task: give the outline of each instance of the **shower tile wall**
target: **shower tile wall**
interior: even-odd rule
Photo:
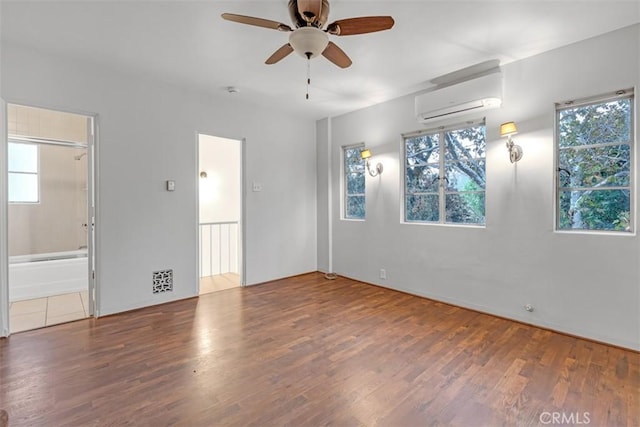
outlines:
[[[87,129],[85,116],[45,109],[11,104],[7,105],[7,126],[9,135],[27,136],[68,141],[83,143],[87,143]]]
[[[86,245],[87,201],[87,162],[86,155],[76,161],[77,156],[86,153],[86,149],[81,149],[42,144],[38,144],[39,154],[40,201],[36,204],[9,204],[9,256],[76,250]],[[8,132],[10,136],[24,136],[85,143],[87,139],[87,121],[85,116],[37,108],[9,104],[7,108]]]

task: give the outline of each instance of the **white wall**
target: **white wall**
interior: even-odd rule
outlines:
[[[2,96],[9,102],[77,112],[98,114],[97,168],[98,180],[97,222],[98,314],[103,315],[196,295],[197,285],[197,132],[237,139],[246,138],[246,182],[259,181],[264,185],[261,193],[246,192],[246,284],[252,284],[316,270],[316,171],[313,121],[284,115],[227,97],[217,99],[156,82],[152,76],[132,76],[82,61],[68,60],[43,52],[4,43],[2,47]],[[152,271],[174,269],[174,292],[152,295]],[[176,192],[165,192],[165,181],[170,179],[176,182]]]
[[[639,54],[640,25],[637,25],[504,66],[504,101],[502,109],[486,111],[487,137],[487,161],[486,228],[469,228],[433,225],[400,224],[401,182],[401,134],[421,129],[414,118],[414,95],[408,96],[331,119],[333,197],[333,250],[334,270],[342,275],[577,335],[640,350],[640,307],[639,240],[636,235],[559,234],[553,231],[553,148],[554,102],[584,97],[640,85]],[[363,141],[374,150],[373,163],[382,162],[385,169],[381,177],[366,177],[366,222],[340,221],[340,146]],[[518,164],[511,164],[503,141],[498,134],[499,123],[511,120],[516,122],[520,132],[514,139],[523,147],[524,157]],[[379,279],[379,268],[386,268],[387,280]],[[525,303],[535,306],[533,314],[523,310]],[[636,108],[636,127],[640,120]]]

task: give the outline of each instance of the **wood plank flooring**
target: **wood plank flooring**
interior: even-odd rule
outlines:
[[[0,406],[9,412],[9,426],[323,426],[521,426],[554,425],[639,426],[640,354],[571,337],[342,278],[330,282],[316,273],[252,287],[229,289],[196,298],[97,319],[90,319],[13,335],[8,339],[0,339]]]

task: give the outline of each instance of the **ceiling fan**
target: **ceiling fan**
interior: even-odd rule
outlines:
[[[337,36],[356,35],[386,30],[393,27],[394,21],[391,16],[373,16],[350,18],[339,20],[327,25],[323,30],[329,14],[329,0],[289,0],[288,5],[289,13],[295,29],[286,24],[266,19],[228,13],[222,14],[222,18],[229,21],[272,29],[290,33],[288,42],[273,53],[264,63],[273,65],[294,51],[308,59],[321,55],[339,67],[346,68],[352,64],[351,59],[336,44],[329,40],[328,34]]]

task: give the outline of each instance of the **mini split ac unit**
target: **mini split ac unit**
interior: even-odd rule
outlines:
[[[492,108],[500,107],[502,100],[502,72],[495,72],[490,74],[439,89],[416,96],[415,101],[415,109],[417,120],[424,124],[430,123]]]

